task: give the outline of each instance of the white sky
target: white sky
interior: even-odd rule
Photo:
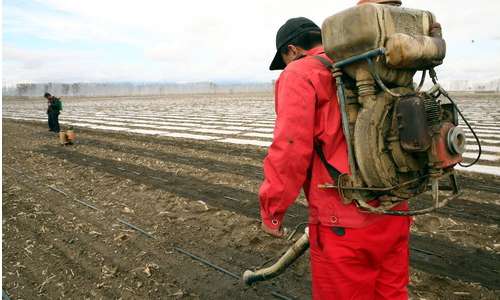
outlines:
[[[267,71],[269,64],[275,52],[275,35],[277,30],[288,18],[300,16],[308,17],[320,25],[326,17],[355,4],[353,0],[283,1],[258,0],[250,1],[199,1],[187,0],[182,1],[72,0],[3,0],[3,85],[17,82],[128,81],[175,81],[179,82],[196,81],[267,81],[276,78],[279,73]],[[404,6],[429,10],[433,12],[443,27],[448,46],[448,56],[444,65],[438,69],[441,79],[487,80],[500,77],[500,0],[453,1],[449,0],[406,0]]]

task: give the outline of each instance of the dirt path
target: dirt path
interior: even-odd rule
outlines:
[[[290,243],[263,235],[258,228],[258,205],[256,194],[262,175],[260,165],[266,150],[258,147],[90,131],[78,132],[79,143],[71,147],[61,147],[54,136],[46,132],[45,126],[35,123],[3,121],[3,168],[4,289],[14,298],[34,298],[61,299],[76,298],[133,299],[140,298],[273,299],[273,291],[298,299],[309,299],[309,271],[306,257],[301,258],[287,273],[269,283],[250,288],[245,287],[232,278],[205,266],[176,251],[172,247],[180,247],[207,259],[237,274],[248,268],[255,267],[278,254]],[[496,299],[500,294],[500,266],[498,217],[500,208],[494,201],[495,194],[470,190],[465,196],[437,214],[416,220],[412,240],[412,296],[433,299]],[[285,225],[291,227],[306,220],[307,208],[297,203],[291,209]],[[118,218],[139,226],[154,235],[152,239],[120,223]],[[92,210],[72,200],[73,197],[96,206],[100,211]],[[70,197],[49,189],[47,184],[56,186]],[[10,167],[34,178],[23,177]],[[436,226],[428,228],[429,221],[435,221]],[[485,184],[492,183],[492,178],[484,180]],[[429,201],[423,197],[422,205]],[[483,197],[492,201],[480,201]]]

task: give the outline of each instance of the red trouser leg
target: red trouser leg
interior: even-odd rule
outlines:
[[[359,229],[346,229],[343,236],[334,233],[331,228],[312,224],[309,229],[312,278],[312,286],[313,300],[342,300],[346,299],[373,300],[389,299],[393,300],[408,299],[407,291],[408,277],[408,253],[409,219],[405,217],[388,217],[367,227]]]
[[[408,293],[407,286],[409,283],[409,230],[404,228],[409,228],[409,225],[403,224],[402,232],[399,240],[396,241],[393,247],[388,254],[385,255],[380,266],[380,270],[377,279],[375,289],[375,299],[380,300],[385,299],[404,300],[408,299]]]

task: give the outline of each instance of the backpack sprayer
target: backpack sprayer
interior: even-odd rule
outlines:
[[[442,63],[446,53],[446,44],[442,37],[441,26],[437,23],[434,15],[427,11],[399,7],[400,1],[388,1],[395,5],[373,4],[364,4],[345,10],[326,19],[322,27],[322,38],[326,53],[335,63],[325,63],[336,80],[338,98],[341,111],[343,132],[347,142],[350,169],[350,173],[334,177],[335,183],[324,183],[319,188],[337,190],[344,204],[348,205],[354,203],[360,210],[370,213],[403,216],[424,214],[436,210],[461,195],[454,171],[454,165],[470,166],[477,162],[481,154],[479,139],[455,103],[444,89],[439,85],[434,68]],[[308,249],[308,236],[307,231],[273,266],[253,272],[248,269],[243,275],[243,281],[248,284],[277,276]],[[462,165],[466,142],[465,133],[458,127],[459,115],[471,130],[479,146],[479,153],[475,161],[467,165]],[[432,206],[421,210],[399,211],[391,209],[400,203],[430,190],[433,199]],[[451,192],[445,193],[439,185],[439,179],[448,178]],[[428,91],[422,91],[427,72],[432,79],[433,85]],[[422,71],[422,77],[418,86],[414,84],[413,78],[417,71]],[[373,207],[367,203],[378,198],[381,206]],[[438,99],[442,94],[450,103],[443,103]]]

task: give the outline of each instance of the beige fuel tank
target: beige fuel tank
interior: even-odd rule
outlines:
[[[322,25],[323,38],[323,42],[326,52],[337,60],[341,60],[370,51],[377,48],[384,47],[387,39],[392,35],[397,33],[401,33],[413,36],[429,36],[432,24],[436,21],[433,14],[427,11],[404,8],[396,6],[377,4],[365,4],[350,8],[327,18]]]
[[[390,5],[368,3],[350,8],[334,15],[326,19],[322,26],[323,43],[326,52],[335,62],[379,48],[385,48],[386,52],[385,60],[380,59],[375,61],[376,67],[383,81],[399,86],[407,86],[412,83],[412,78],[416,71],[433,67],[442,63],[446,53],[445,43],[441,36],[440,27],[437,31],[434,25],[436,21],[434,16],[431,12]],[[357,77],[350,72],[351,68],[345,70],[350,77]]]

